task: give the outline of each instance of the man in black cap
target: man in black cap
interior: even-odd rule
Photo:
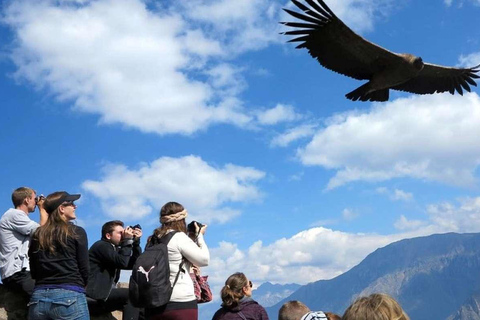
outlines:
[[[45,224],[48,218],[48,214],[43,207],[44,196],[37,197],[35,190],[27,187],[20,187],[13,191],[12,196],[12,200],[14,208],[7,210],[0,219],[0,270],[2,281],[7,288],[25,293],[27,296],[31,296],[35,283],[31,276],[28,254],[28,249],[31,235],[39,226]],[[40,224],[30,219],[29,214],[35,211],[38,206],[40,213]]]
[[[90,269],[87,290],[87,296],[97,300],[99,312],[104,311],[123,310],[123,319],[136,320],[139,316],[139,309],[133,307],[129,301],[129,297],[128,288],[117,288],[116,285],[119,279],[121,270],[132,270],[134,263],[142,251],[140,247],[140,238],[142,235],[142,231],[139,225],[125,228],[123,222],[118,220],[106,222],[102,227],[102,238],[90,247],[89,252]]]

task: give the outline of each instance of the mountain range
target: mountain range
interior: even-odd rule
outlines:
[[[402,240],[378,249],[369,255],[359,264],[343,274],[329,280],[321,280],[302,286],[292,294],[271,307],[266,308],[270,319],[277,319],[278,311],[283,303],[289,300],[300,300],[313,310],[332,311],[340,315],[356,297],[378,292],[387,293],[397,299],[412,320],[480,320],[480,234],[465,234],[447,233]]]

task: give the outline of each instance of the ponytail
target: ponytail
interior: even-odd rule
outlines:
[[[228,309],[232,309],[238,306],[239,302],[244,296],[243,288],[247,286],[248,284],[246,276],[242,273],[238,272],[233,274],[226,280],[225,285],[221,290],[222,307],[224,307]]]

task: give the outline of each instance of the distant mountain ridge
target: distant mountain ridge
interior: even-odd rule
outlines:
[[[256,289],[251,293],[256,301],[263,306],[266,307],[272,306],[276,304],[280,301],[289,296],[299,288],[302,286],[298,284],[288,284],[282,285],[278,284],[274,284],[267,282],[262,284]]]
[[[480,318],[472,318],[472,314],[478,311],[478,304],[476,310],[473,301],[479,301],[474,299],[474,294],[480,292],[480,234],[462,234],[448,233],[403,240],[391,244],[383,248],[378,249],[369,255],[358,265],[341,275],[331,280],[321,280],[301,287],[290,296],[284,299],[277,304],[267,309],[270,318],[275,320],[278,316],[278,310],[285,301],[292,300],[299,300],[305,303],[313,310],[332,311],[341,315],[349,304],[360,295],[367,295],[374,292],[384,292],[390,294],[398,300],[409,315],[412,320],[480,320]],[[460,315],[462,307],[464,312]],[[453,318],[458,313],[459,317]]]
[[[461,306],[457,312],[449,317],[448,320],[480,320],[480,292],[477,292],[477,293],[473,295],[467,300],[465,304]]]

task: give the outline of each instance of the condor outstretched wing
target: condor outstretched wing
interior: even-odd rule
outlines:
[[[296,30],[286,32],[283,34],[298,36],[288,42],[301,42],[296,48],[307,48],[311,56],[317,59],[321,65],[331,70],[359,80],[370,79],[373,74],[386,66],[398,63],[402,63],[402,58],[396,54],[368,41],[355,33],[338,18],[325,3],[323,0],[305,0],[309,6],[303,4],[296,0],[291,1],[304,13],[300,13],[287,9],[283,9],[288,13],[296,18],[304,21],[300,22],[282,22],[284,25],[297,28]]]
[[[424,67],[422,70],[417,76],[402,84],[391,88],[394,89],[419,94],[431,94],[437,92],[445,92],[447,91],[453,94],[457,91],[461,95],[463,95],[463,89],[469,92],[471,91],[469,84],[473,86],[477,86],[476,82],[472,79],[480,78],[476,73],[480,70],[480,65],[472,68],[456,68],[424,63]]]

